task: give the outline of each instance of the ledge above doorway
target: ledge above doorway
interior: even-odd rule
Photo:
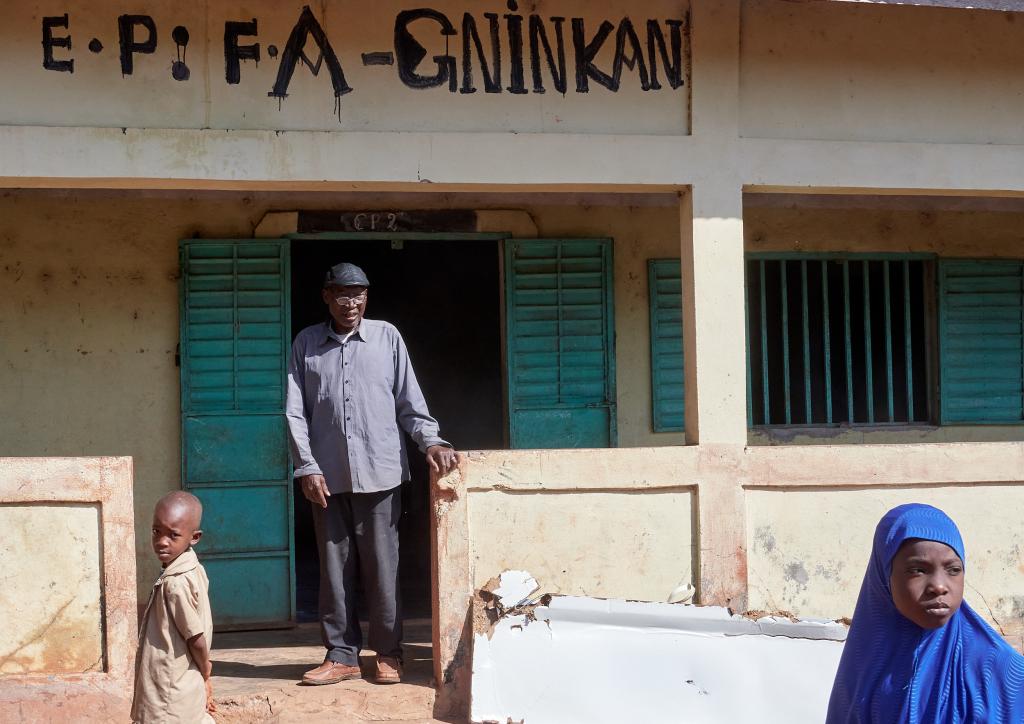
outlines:
[[[531,238],[538,236],[537,224],[527,211],[514,210],[440,210],[418,211],[389,210],[371,211],[274,211],[266,213],[254,230],[254,238],[278,238],[307,231],[306,227],[310,217],[315,214],[317,219],[322,222],[326,214],[336,215],[338,228],[330,231],[352,231],[349,226],[353,224],[365,224],[366,228],[355,231],[386,233],[390,230],[396,233],[448,231],[462,233],[503,233],[510,237]],[[450,216],[451,228],[437,228],[437,224],[445,225],[445,221],[439,214]],[[413,228],[418,224],[428,224],[431,228]]]

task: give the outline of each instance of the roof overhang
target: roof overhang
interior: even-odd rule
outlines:
[[[848,2],[866,4],[908,5],[932,7],[939,7],[966,10],[992,10],[1017,12],[1024,11],[1024,0],[789,0],[799,2],[818,2],[822,1],[837,2]]]

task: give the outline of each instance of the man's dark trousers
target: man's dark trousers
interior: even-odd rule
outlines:
[[[369,626],[368,647],[381,655],[401,658],[402,625],[398,583],[399,546],[398,525],[401,513],[401,485],[389,490],[370,493],[335,493],[327,498],[327,509],[312,504],[320,564],[319,610],[322,638],[329,660],[347,665],[357,665],[362,638],[356,605],[357,580],[361,580],[368,610]]]

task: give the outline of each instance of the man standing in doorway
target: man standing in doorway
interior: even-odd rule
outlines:
[[[456,455],[450,444],[439,437],[439,424],[430,416],[401,335],[395,327],[387,322],[365,319],[369,282],[362,269],[352,264],[339,263],[327,272],[321,295],[331,318],[301,331],[295,339],[289,366],[286,409],[295,475],[312,506],[320,563],[319,611],[323,643],[328,652],[322,665],[305,673],[303,683],[317,686],[361,677],[358,661],[362,638],[356,606],[356,582],[361,579],[369,615],[369,647],[377,652],[375,682],[395,683],[401,680],[402,632],[398,574],[399,552],[398,525],[401,512],[401,483],[410,478],[403,429],[413,438],[434,473],[446,473],[455,467]]]

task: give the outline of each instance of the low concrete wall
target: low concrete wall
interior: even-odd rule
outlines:
[[[438,525],[436,559],[436,665],[443,697],[457,711],[471,657],[472,603],[475,589],[503,570],[524,568],[536,576],[543,592],[662,601],[677,584],[694,581],[700,603],[727,605],[735,610],[782,609],[802,616],[852,617],[877,522],[887,509],[904,502],[928,502],[943,509],[960,525],[966,544],[967,586],[965,599],[1018,649],[1024,648],[1024,528],[1018,512],[1024,507],[1024,442],[887,445],[689,446],[638,449],[470,452],[454,478],[461,492],[456,499],[435,500],[434,511]]]
[[[0,458],[0,602],[5,625],[0,628],[0,722],[79,721],[126,721],[131,698],[136,638],[135,565],[132,502],[132,463],[130,458]]]
[[[959,524],[966,546],[966,600],[1018,648],[1024,647],[1024,531],[1019,511],[1024,510],[1024,484],[894,488],[858,488],[801,490],[750,490],[747,495],[747,519],[749,550],[749,604],[752,609],[787,610],[801,616],[852,615],[870,553],[875,523],[889,508],[908,502],[929,503],[944,510]]]
[[[505,569],[529,569],[548,593],[664,601],[677,585],[693,582],[694,505],[695,481],[676,478],[680,472],[677,449],[620,450],[618,455],[607,456],[605,451],[577,450],[473,453],[469,456],[467,501],[473,586],[478,588]]]

